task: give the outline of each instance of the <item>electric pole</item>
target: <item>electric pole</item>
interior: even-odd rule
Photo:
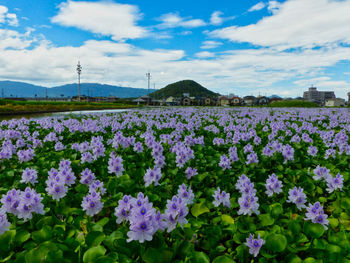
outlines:
[[[2,98],[4,98],[4,88],[2,88]]]
[[[78,75],[78,93],[79,103],[81,99],[80,98],[80,77],[82,69],[82,66],[80,65],[80,61],[78,61],[77,70],[76,68]]]
[[[148,80],[148,95],[150,92],[149,93],[150,87],[150,85],[151,73],[147,72],[149,73],[146,73],[146,76]]]

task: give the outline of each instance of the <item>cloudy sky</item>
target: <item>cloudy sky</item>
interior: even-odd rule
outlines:
[[[192,1],[185,0],[169,1],[154,0],[150,1],[132,0],[116,1],[1,0],[0,5],[0,79],[21,81],[48,86],[76,82],[75,66],[79,59],[83,67],[82,82],[96,82],[141,88],[147,88],[146,72],[150,71],[152,75],[152,87],[161,88],[170,83],[184,79],[193,79],[209,89],[223,94],[234,93],[240,95],[266,95],[277,94],[284,97],[293,96],[301,96],[303,91],[313,84],[320,90],[334,90],[338,97],[345,97],[350,88],[350,0],[315,0],[253,1],[212,0]]]

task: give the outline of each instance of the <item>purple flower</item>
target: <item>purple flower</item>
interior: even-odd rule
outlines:
[[[284,163],[286,163],[288,161],[293,161],[294,159],[294,148],[288,144],[284,146],[283,145],[282,154],[285,160]]]
[[[120,177],[123,173],[124,169],[123,164],[123,159],[119,156],[115,156],[115,154],[113,153],[111,153],[110,158],[108,162],[108,172],[116,174],[117,177]]]
[[[91,193],[95,192],[100,193],[101,196],[105,194],[106,193],[106,189],[103,186],[103,182],[98,181],[100,180],[96,180],[92,182],[89,187],[89,192]]]
[[[237,152],[237,147],[233,146],[229,148],[229,157],[232,163],[233,162],[238,161],[239,159]]]
[[[186,174],[186,178],[189,179],[190,179],[194,176],[198,174],[197,169],[195,168],[188,167],[185,172]]]
[[[81,172],[81,176],[80,183],[87,185],[93,184],[91,183],[96,179],[95,174],[89,169],[87,168]]]
[[[218,207],[222,202],[223,206],[230,208],[231,205],[230,200],[230,194],[223,191],[221,192],[220,188],[218,187],[216,191],[215,191],[213,195],[214,199],[213,203],[215,207]]]
[[[56,143],[54,147],[56,151],[60,151],[65,149],[66,147],[62,144],[63,143],[59,141],[57,142]]]
[[[20,200],[17,208],[18,212],[17,215],[19,219],[23,218],[24,220],[25,221],[32,218],[32,213],[42,214],[43,215],[45,213],[43,204],[41,202],[43,198],[42,198],[40,194],[37,194],[35,190],[28,187],[24,191],[20,193],[19,200]]]
[[[247,165],[253,163],[257,163],[259,162],[257,154],[254,152],[250,152],[252,153],[248,154],[246,163]]]
[[[155,186],[159,185],[159,181],[162,176],[160,168],[159,168],[155,166],[153,169],[148,168],[144,176],[145,185],[147,188],[150,184],[154,183]]]
[[[321,167],[318,165],[313,171],[314,174],[313,179],[315,180],[319,180],[323,179],[326,180],[330,175],[330,170],[325,167]]]
[[[177,196],[182,199],[182,200],[186,205],[191,204],[193,203],[194,195],[192,190],[191,187],[188,187],[184,184],[180,185],[179,187]]]
[[[258,238],[256,239],[254,239],[254,235],[252,234],[250,234],[249,238],[246,239],[246,243],[245,244],[249,249],[249,253],[255,257],[259,254],[260,248],[261,248],[264,243],[265,245],[265,240],[264,240],[260,238],[260,234],[258,234]]]
[[[309,153],[307,154],[314,157],[318,155],[317,154],[318,150],[316,146],[309,146],[308,149],[307,153]]]
[[[117,218],[116,222],[119,224],[124,221],[129,221],[129,217],[130,211],[132,207],[132,197],[127,195],[124,195],[123,199],[118,201],[118,207],[115,208],[115,212],[114,214]]]
[[[101,198],[100,193],[93,192],[91,193],[90,193],[86,196],[84,198],[81,205],[84,211],[86,211],[86,214],[89,216],[93,216],[97,214],[101,211],[103,207],[103,203],[101,202]]]
[[[143,147],[141,142],[138,142],[134,144],[133,150],[138,153],[144,152],[143,151]]]
[[[93,155],[89,152],[86,152],[82,153],[81,160],[82,165],[84,163],[92,163],[94,160]]]
[[[130,225],[130,232],[129,230],[127,234],[128,236],[127,242],[129,242],[135,240],[140,241],[138,242],[142,243],[145,241],[151,241],[153,237],[154,231],[153,225],[151,220],[147,220],[147,219],[143,217],[140,217],[136,220],[132,221]]]
[[[314,203],[316,204],[309,204],[309,206],[305,209],[307,209],[306,218],[303,219],[307,220],[311,220],[313,223],[317,223],[323,225],[326,231],[328,229],[327,224],[328,226],[329,222],[327,218],[329,216],[326,214],[324,214],[324,212],[323,208],[319,202]]]
[[[25,168],[27,169],[23,170],[22,177],[20,182],[23,183],[27,183],[36,184],[38,182],[37,179],[37,171],[35,169]]]
[[[0,235],[4,234],[7,230],[8,231],[11,224],[8,222],[7,218],[6,213],[0,210]]]
[[[15,214],[13,215],[18,215],[18,211],[19,212],[17,209],[19,205],[20,201],[20,196],[21,192],[20,190],[12,189],[13,190],[9,190],[6,195],[2,195],[1,201],[2,205],[1,210],[3,210],[5,212]]]
[[[271,174],[266,181],[265,188],[266,186],[266,190],[265,192],[269,197],[273,195],[274,193],[278,193],[277,194],[282,192],[282,185],[283,187],[282,181],[278,180],[278,178],[275,174]]]
[[[306,196],[301,187],[294,187],[293,189],[289,189],[288,195],[289,194],[287,202],[296,204],[298,209],[301,210],[301,208],[305,208],[306,206],[305,207],[306,200]]]
[[[176,197],[178,196],[173,196],[172,200],[168,200],[167,203],[165,212],[165,216],[167,224],[167,231],[168,233],[175,229],[177,225],[177,223],[180,223],[181,227],[183,227],[183,224],[187,224],[187,219],[185,218],[188,213],[188,209],[186,205],[182,200],[183,199]]]
[[[240,206],[240,208],[238,212],[239,215],[243,214],[244,215],[251,215],[252,213],[253,212],[258,215],[261,213],[258,211],[259,205],[257,201],[258,201],[258,198],[254,195],[242,195],[238,200],[238,202]]]
[[[231,167],[231,162],[229,158],[224,154],[225,155],[221,155],[219,165],[223,170],[230,169]]]
[[[344,179],[342,175],[338,173],[336,176],[337,177],[334,177],[330,175],[326,178],[327,183],[327,187],[326,190],[330,193],[331,193],[337,189],[342,190],[343,188],[343,181]]]

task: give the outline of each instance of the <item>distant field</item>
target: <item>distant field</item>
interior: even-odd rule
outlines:
[[[4,100],[0,100],[0,115],[23,113],[44,112],[66,111],[83,110],[111,109],[132,108],[137,106],[130,102],[126,101],[122,101],[113,103],[95,102],[78,102],[56,101],[20,101]]]

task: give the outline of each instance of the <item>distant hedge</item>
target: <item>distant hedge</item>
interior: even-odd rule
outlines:
[[[281,101],[275,101],[269,104],[268,106],[271,107],[304,107],[306,108],[319,107],[319,105],[313,102],[298,100],[283,100]]]

